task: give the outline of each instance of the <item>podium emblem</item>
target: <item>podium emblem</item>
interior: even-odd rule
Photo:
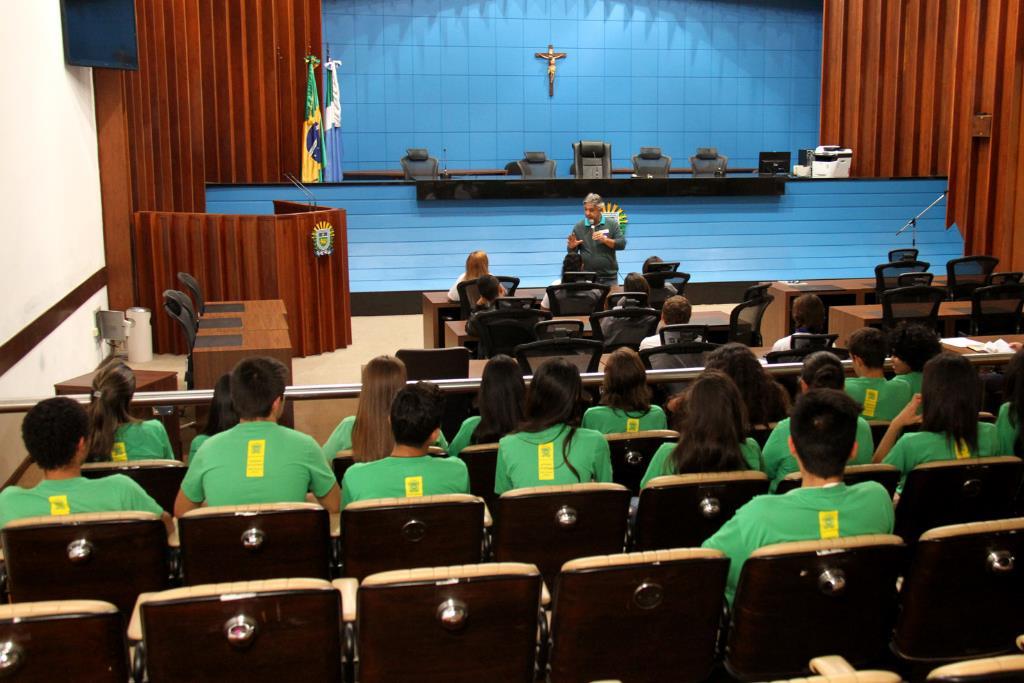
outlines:
[[[322,221],[314,225],[311,236],[313,244],[313,252],[315,257],[327,256],[333,254],[334,250],[335,229],[331,224],[325,221]]]
[[[602,208],[602,217],[610,217],[616,219],[623,235],[625,235],[628,222],[628,217],[623,208],[616,204],[611,202],[605,202]]]

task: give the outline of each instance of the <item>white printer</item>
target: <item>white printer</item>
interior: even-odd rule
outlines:
[[[815,148],[813,160],[812,178],[849,178],[852,160],[852,150],[848,148],[842,148],[837,145],[822,145]]]

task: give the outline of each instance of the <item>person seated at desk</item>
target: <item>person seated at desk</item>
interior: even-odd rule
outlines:
[[[640,351],[661,346],[660,330],[666,326],[680,324],[688,324],[692,315],[692,306],[685,296],[675,295],[670,297],[664,302],[656,333],[643,339],[638,347]]]
[[[578,272],[582,271],[583,265],[583,261],[582,256],[578,253],[573,252],[565,255],[561,269],[561,277],[550,283],[550,287],[561,284],[566,272]],[[546,292],[541,302],[541,308],[544,310],[550,310],[550,301]]]
[[[97,479],[82,478],[81,468],[88,455],[87,440],[89,419],[83,407],[69,397],[56,397],[42,401],[29,410],[22,422],[22,438],[31,460],[42,469],[42,481],[31,488],[10,485],[0,493],[0,528],[17,519],[38,516],[54,516],[94,512],[127,511],[151,512],[161,517],[169,534],[174,528],[172,519],[139,484],[123,474],[113,474]]]
[[[439,437],[444,406],[444,398],[437,386],[429,382],[420,382],[399,391],[390,407],[390,429],[395,445],[388,457],[370,462],[355,463],[346,471],[342,485],[342,508],[355,501],[378,498],[409,497],[455,493],[469,493],[469,479],[467,466],[458,457],[435,457],[428,455],[429,448]]]
[[[650,286],[645,278],[639,273],[632,272],[627,275],[623,282],[623,293],[640,293],[650,296]],[[627,299],[621,299],[615,308],[622,308],[628,305],[634,307],[641,306],[637,299],[630,301]],[[645,308],[648,304],[645,301],[642,305]]]
[[[279,360],[265,357],[254,357],[241,360],[232,371],[230,382],[231,399],[241,421],[235,427],[211,437],[200,447],[185,476],[175,502],[175,516],[180,516],[205,504],[213,506],[305,501],[307,492],[311,492],[325,509],[333,513],[339,510],[340,491],[333,472],[324,459],[316,441],[307,435],[276,423],[284,409],[284,394],[288,370]]]
[[[905,382],[887,381],[884,376],[884,362],[889,350],[888,340],[884,332],[875,328],[867,327],[854,331],[849,338],[848,345],[853,367],[856,377],[846,379],[844,389],[862,408],[862,417],[867,419],[882,420],[892,420],[912,398],[909,385]]]
[[[999,442],[1000,454],[1024,455],[1024,431],[1021,427],[1024,422],[1024,351],[1018,349],[1015,355],[1006,366],[1004,372],[1005,379],[1003,389],[1007,401],[1000,406],[996,423]]]
[[[159,420],[140,420],[132,416],[129,411],[131,401],[135,392],[136,380],[133,370],[118,358],[110,357],[100,365],[92,381],[92,393],[89,409],[90,426],[89,443],[89,462],[122,462],[147,459],[175,459],[175,455],[165,428]]]
[[[823,302],[816,294],[805,294],[795,299],[792,306],[792,316],[795,329],[794,333],[805,334],[822,334],[825,330],[825,310]],[[782,351],[791,349],[791,334],[778,340],[773,344],[772,351]]]
[[[458,284],[467,280],[472,280],[490,274],[489,267],[489,259],[486,252],[478,250],[470,253],[467,257],[465,265],[465,271],[461,273],[448,292],[447,296],[450,301],[459,302]]]
[[[583,415],[582,428],[597,430],[603,434],[628,433],[651,430],[662,430],[667,428],[667,419],[661,406],[651,404],[651,389],[647,384],[646,371],[637,353],[628,347],[622,347],[613,352],[605,363],[602,386],[601,405],[589,408]]]
[[[477,399],[480,414],[466,418],[447,449],[450,456],[458,456],[462,450],[471,445],[493,443],[515,430],[522,420],[525,388],[522,372],[516,360],[504,354],[500,354],[488,360],[484,367]]]
[[[891,381],[895,382],[906,383],[911,395],[922,393],[923,367],[929,360],[942,352],[940,339],[934,330],[920,324],[901,324],[891,333],[891,352],[893,367],[896,374]]]
[[[495,303],[501,294],[501,289],[498,280],[490,274],[479,277],[477,287],[480,296],[474,304],[475,307],[466,324],[466,329],[467,333],[474,336],[478,335],[477,324],[476,322],[479,314],[495,310]]]

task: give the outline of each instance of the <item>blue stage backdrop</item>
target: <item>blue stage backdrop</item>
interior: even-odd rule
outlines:
[[[572,141],[592,138],[611,142],[615,166],[627,166],[641,146],[659,146],[682,167],[699,146],[716,146],[736,167],[754,166],[760,150],[793,151],[818,144],[821,55],[822,0],[323,0],[324,52],[344,62],[339,71],[343,107],[344,169],[396,169],[407,147],[426,147],[440,160],[446,147],[448,168],[500,168],[529,150],[544,151],[558,162],[558,175],[569,175]],[[549,97],[545,61],[534,57],[550,44],[568,56],[558,61],[553,97]]]
[[[650,254],[681,263],[681,269],[691,273],[695,282],[719,282],[840,277],[872,277],[873,267],[886,259],[888,249],[910,246],[911,234],[893,237],[902,224],[932,202],[947,185],[944,179],[912,180],[822,180],[789,182],[782,197],[751,197],[633,198],[620,203],[628,218],[628,248],[619,254],[620,274],[638,270]],[[579,200],[416,201],[414,184],[350,184],[310,186],[320,204],[347,209],[352,292],[431,290],[447,289],[463,269],[466,255],[477,248],[489,252],[492,272],[522,277],[523,286],[544,286],[558,276],[569,227],[582,216]],[[207,211],[214,213],[272,213],[272,199],[306,200],[299,191],[290,186],[208,186]],[[962,255],[963,241],[957,229],[944,229],[945,201],[941,202],[919,223],[918,242],[922,259],[931,263],[933,272],[943,274],[945,261]]]

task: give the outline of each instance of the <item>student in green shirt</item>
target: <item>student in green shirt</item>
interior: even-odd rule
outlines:
[[[395,445],[390,456],[375,461],[354,464],[346,472],[342,486],[342,508],[357,500],[396,497],[410,497],[454,493],[469,493],[468,469],[458,457],[434,457],[427,454],[431,444],[435,442],[440,431],[445,400],[437,386],[429,382],[420,382],[413,386],[402,389],[394,399],[390,412],[390,423]]]
[[[1024,439],[1022,435],[1021,425],[1024,424],[1024,351],[1018,350],[1004,370],[1005,379],[1003,389],[1007,401],[1001,405],[996,422],[996,426],[999,443],[999,455],[1024,455]]]
[[[487,361],[483,371],[477,400],[480,414],[466,418],[448,448],[448,455],[457,456],[469,445],[495,443],[502,437],[516,430],[522,419],[525,387],[521,369],[515,359],[500,353]]]
[[[312,437],[277,424],[284,408],[284,393],[289,371],[279,360],[266,357],[252,357],[240,361],[231,372],[230,394],[240,422],[235,427],[209,438],[199,449],[186,474],[175,502],[175,515],[179,516],[204,504],[214,506],[305,501],[307,492],[311,492],[328,512],[339,511],[340,491],[330,467],[325,463],[319,447]]]
[[[662,430],[668,428],[665,414],[660,406],[651,405],[651,391],[646,382],[646,371],[637,352],[630,348],[624,347],[612,352],[605,365],[602,389],[601,405],[588,409],[583,416],[582,427],[595,430],[605,434],[636,432],[650,430]]]
[[[98,368],[92,383],[92,397],[89,409],[90,426],[89,447],[89,461],[104,461],[125,462],[131,460],[154,459],[174,459],[175,455],[164,427],[158,420],[141,421],[131,416],[129,406],[135,391],[136,379],[133,370],[119,359],[112,357],[105,360]]]
[[[0,492],[0,529],[15,519],[37,516],[57,516],[92,512],[129,511],[151,512],[161,517],[169,534],[173,531],[173,523],[170,517],[136,482],[124,475],[114,474],[97,479],[86,479],[81,476],[81,467],[87,456],[88,415],[76,401],[66,397],[57,397],[41,401],[26,414],[22,424],[22,437],[30,457],[42,470],[42,481],[30,489],[11,485]]]
[[[499,443],[494,491],[499,494],[515,488],[594,482],[611,482],[612,478],[609,446],[603,435],[594,430],[580,428],[582,385],[578,369],[562,358],[554,358],[543,363],[534,374],[527,392],[524,410],[524,421],[519,431],[502,438]]]
[[[731,559],[725,594],[730,604],[735,595],[745,560],[759,547],[783,542],[825,539],[870,534],[887,534],[893,531],[894,515],[892,503],[885,489],[876,482],[866,482],[852,486],[843,483],[843,470],[856,449],[855,437],[859,406],[842,391],[831,389],[812,389],[797,399],[791,418],[791,435],[788,441],[802,476],[802,487],[781,495],[759,495],[743,506],[702,547],[722,550]]]
[[[922,390],[892,421],[874,455],[873,461],[895,465],[903,474],[898,491],[901,491],[906,474],[916,466],[928,462],[996,455],[999,449],[995,425],[978,422],[980,382],[976,372],[967,359],[958,354],[946,352],[933,357],[924,365]],[[920,424],[920,432],[901,434],[906,427],[913,424]]]
[[[238,424],[239,419],[231,401],[230,390],[230,374],[226,373],[219,378],[215,385],[213,398],[211,402],[205,428],[194,437],[190,445],[188,460],[190,463],[202,444],[211,436],[218,434],[231,428]]]
[[[893,366],[896,375],[891,381],[897,383],[906,383],[911,395],[921,393],[923,369],[928,360],[942,352],[940,339],[934,330],[920,324],[901,324],[893,331],[891,339],[891,351]]]
[[[641,488],[654,478],[665,475],[761,469],[761,453],[757,442],[747,436],[746,410],[737,387],[729,376],[719,371],[706,370],[690,384],[680,403],[680,441],[676,444],[663,444],[655,453],[641,481]]]
[[[884,375],[884,362],[889,350],[889,344],[885,333],[876,328],[866,327],[857,330],[851,334],[848,344],[853,367],[856,377],[845,379],[845,390],[862,408],[861,417],[870,420],[892,420],[910,400],[912,395],[910,384],[904,381],[899,382],[887,381]]]
[[[799,466],[789,447],[791,427],[790,417],[778,422],[766,442],[763,450],[764,470],[771,480],[770,490],[774,492],[779,482],[787,475],[799,471]],[[822,388],[844,390],[844,370],[838,357],[828,351],[819,351],[807,356],[804,360],[798,382],[800,392],[805,393],[811,389]],[[857,421],[856,436],[856,452],[850,464],[867,464],[871,462],[874,447],[870,424],[860,416]]]

